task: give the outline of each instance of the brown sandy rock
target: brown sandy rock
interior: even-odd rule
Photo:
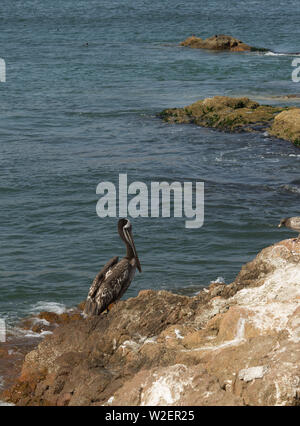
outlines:
[[[276,116],[272,125],[269,131],[270,134],[280,138],[292,141],[295,145],[300,147],[300,108],[292,108],[287,111],[283,111]]]
[[[1,397],[20,405],[300,405],[300,243],[289,239],[262,250],[253,261],[244,266],[234,282],[228,285],[214,284],[193,297],[180,296],[164,291],[142,291],[137,297],[119,302],[109,314],[85,319],[81,317],[76,320],[61,325],[34,350],[26,355],[20,379]]]
[[[241,41],[231,36],[220,34],[222,35],[215,35],[211,37],[204,39],[194,36],[189,37],[184,41],[179,44],[182,46],[200,49],[219,50],[227,50],[235,52],[264,51],[268,49],[263,49],[252,47]]]

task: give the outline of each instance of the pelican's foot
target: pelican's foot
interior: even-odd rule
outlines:
[[[107,309],[102,312],[105,313],[107,315],[111,309],[112,309],[115,304],[115,302],[110,304],[108,304],[110,305],[106,308]]]
[[[108,306],[107,310],[110,311],[113,307],[115,304],[116,303],[112,303]]]

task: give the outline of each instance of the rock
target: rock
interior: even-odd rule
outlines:
[[[222,35],[215,35],[204,40],[201,38],[194,36],[189,37],[184,41],[179,44],[182,46],[201,49],[220,50],[227,50],[237,52],[262,51],[266,51],[269,49],[258,48],[252,47],[237,39],[231,36],[220,34]]]
[[[35,348],[40,341],[47,335],[51,334],[59,325],[75,321],[81,318],[81,314],[85,304],[83,303],[76,308],[75,308],[61,314],[57,314],[52,312],[40,312],[39,314],[24,318],[18,325],[16,329],[11,329],[7,334],[7,340],[5,343],[1,343],[0,354],[0,389],[7,389],[16,379],[20,375],[20,370],[26,354]]]
[[[198,101],[186,107],[166,109],[159,113],[158,117],[169,123],[186,124],[195,124],[200,126],[213,128],[225,131],[234,132],[252,132],[257,131],[262,132],[267,131],[269,135],[288,140],[294,143],[295,146],[300,146],[300,109],[293,107],[275,107],[267,105],[262,105],[245,97],[241,98],[236,98],[221,96],[217,96]]]
[[[300,147],[300,108],[293,108],[286,111],[283,111],[276,116],[272,125],[269,130],[269,134],[284,139],[291,141],[297,146]]]
[[[164,120],[171,123],[191,123],[205,127],[209,127],[227,131],[234,131],[236,132],[245,131],[266,130],[276,115],[284,109],[266,105],[262,105],[245,97],[241,98],[235,98],[223,96],[214,96],[216,97],[203,99],[186,107],[167,109],[163,111],[158,116]]]
[[[141,291],[137,297],[120,302],[107,314],[85,319],[81,316],[57,327],[51,336],[47,336],[35,349],[26,355],[21,374],[15,384],[0,397],[19,405],[237,405],[300,405],[300,243],[290,239],[264,249],[250,262],[243,267],[234,282],[228,285],[214,283],[194,297],[181,296],[164,291]]]
[[[33,331],[35,333],[41,333],[45,332],[52,331],[60,324],[62,324],[78,320],[80,317],[84,306],[84,302],[78,306],[78,307],[63,313],[59,314],[53,312],[49,312],[43,311],[38,314],[34,316],[27,317],[22,320],[20,324],[20,328]]]

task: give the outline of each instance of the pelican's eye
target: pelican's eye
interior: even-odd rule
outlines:
[[[131,224],[129,220],[127,218],[127,222],[125,226],[123,227],[127,229],[130,228]]]

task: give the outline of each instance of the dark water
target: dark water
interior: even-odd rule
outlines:
[[[231,34],[250,44],[282,52],[299,52],[300,10],[298,1],[162,1],[65,0],[39,1],[1,1],[1,57],[5,59],[7,67],[7,83],[0,83],[0,133],[0,239],[0,317],[16,318],[48,301],[72,306],[84,299],[92,279],[104,262],[114,255],[123,255],[124,249],[116,231],[116,219],[100,219],[96,214],[96,185],[103,180],[118,183],[118,173],[127,173],[129,182],[174,181],[205,181],[205,222],[203,228],[192,230],[184,228],[184,219],[140,218],[133,220],[134,234],[144,273],[137,275],[126,296],[135,296],[140,289],[150,288],[176,290],[189,295],[220,276],[230,283],[243,263],[250,260],[260,249],[292,234],[274,228],[282,216],[300,214],[300,151],[287,142],[269,139],[263,135],[232,135],[192,126],[167,125],[154,116],[163,108],[187,105],[201,98],[221,94],[237,96],[247,95],[262,102],[276,103],[272,96],[300,92],[300,84],[291,82],[293,56],[272,56],[257,54],[214,53],[178,47],[178,43],[193,33],[205,37],[218,33]]]

